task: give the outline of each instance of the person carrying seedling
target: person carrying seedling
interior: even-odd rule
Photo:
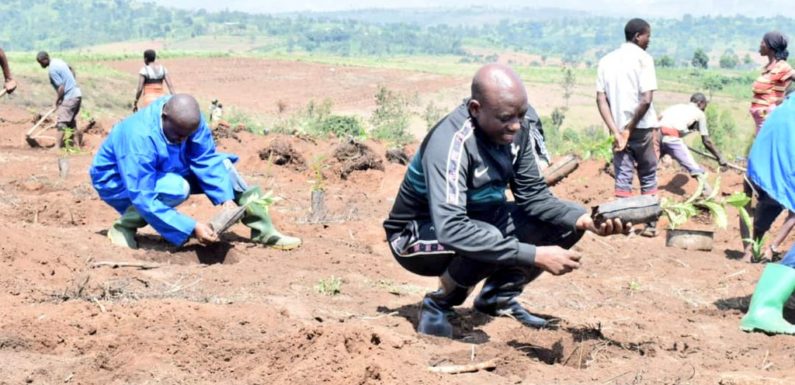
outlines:
[[[748,177],[759,193],[759,205],[778,206],[776,214],[785,208],[791,212],[795,210],[795,145],[795,99],[789,97],[768,115],[752,146],[749,156]],[[772,334],[795,334],[795,327],[783,318],[783,306],[795,290],[795,248],[791,248],[780,262],[767,264],[764,269],[753,294],[748,311],[741,321],[741,329],[745,331],[760,331]]]
[[[6,93],[11,94],[16,89],[17,85],[15,80],[13,79],[5,52],[1,47],[0,50],[0,67],[2,70],[4,78],[4,89]]]
[[[60,59],[50,59],[49,55],[46,51],[42,51],[37,54],[36,61],[44,68],[48,68],[49,77],[51,84],[56,91],[56,99],[54,105],[57,119],[56,124],[57,133],[56,142],[56,148],[60,149],[65,146],[64,140],[66,127],[73,129],[74,144],[80,148],[82,145],[82,131],[77,127],[76,119],[80,111],[82,96],[81,90],[77,84],[75,74],[72,68],[67,63]]]
[[[613,162],[615,173],[615,196],[620,198],[632,196],[632,183],[636,169],[640,183],[641,195],[654,195],[658,193],[657,176],[657,165],[658,161],[655,151],[654,140],[659,124],[653,104],[653,95],[657,87],[656,75],[653,58],[646,52],[651,38],[651,27],[645,20],[635,18],[629,21],[624,28],[626,42],[617,49],[609,53],[600,60],[598,65],[596,87],[597,94],[596,101],[599,112],[610,133],[614,138],[614,153]],[[641,235],[656,237],[656,223],[649,223]]]
[[[287,251],[301,245],[301,239],[281,234],[273,225],[267,206],[261,202],[268,197],[257,187],[248,187],[233,165],[237,160],[236,156],[217,152],[210,130],[202,117],[196,100],[191,95],[179,94],[161,98],[116,125],[101,146],[94,159],[90,171],[93,186],[103,200],[122,215],[107,232],[112,244],[137,249],[136,230],[149,224],[170,243],[181,246],[193,235],[202,245],[218,241],[218,235],[208,224],[200,222],[177,211],[175,207],[185,201],[190,194],[203,193],[216,205],[222,205],[224,209],[235,209],[238,205],[247,207],[242,223],[251,228],[251,241]]]
[[[471,97],[432,128],[411,161],[390,214],[384,223],[389,248],[400,265],[414,274],[439,277],[440,289],[426,295],[421,304],[417,329],[418,333],[451,338],[454,332],[448,318],[454,307],[462,304],[479,281],[486,280],[473,306],[479,311],[495,316],[511,316],[527,327],[544,328],[550,322],[528,312],[516,299],[528,284],[545,271],[558,275],[569,273],[580,266],[580,253],[568,249],[578,242],[586,230],[602,235],[621,233],[626,229],[618,219],[596,225],[584,207],[554,198],[539,172],[527,119],[528,103],[526,90],[516,72],[501,64],[490,64],[478,69],[471,86]],[[515,201],[507,202],[505,189],[509,184]]]
[[[689,103],[673,105],[664,110],[660,117],[660,126],[661,136],[659,157],[668,154],[690,173],[690,175],[700,181],[706,177],[706,171],[695,160],[682,138],[697,130],[700,134],[703,146],[713,154],[721,167],[729,165],[712,142],[709,136],[706,116],[704,112],[708,103],[707,98],[701,93],[694,93],[691,97]],[[705,185],[704,194],[709,195],[711,190],[704,180]]]

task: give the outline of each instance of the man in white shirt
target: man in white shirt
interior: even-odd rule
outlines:
[[[659,126],[654,108],[652,104],[653,93],[657,88],[656,76],[653,59],[646,51],[650,41],[651,27],[645,20],[635,18],[629,21],[625,27],[626,42],[600,60],[598,67],[596,87],[597,95],[597,105],[601,116],[614,138],[615,197],[628,197],[632,195],[632,183],[636,166],[640,183],[641,193],[645,195],[657,194],[657,157],[654,147],[655,132]],[[653,225],[644,235],[656,235]]]
[[[690,103],[673,105],[663,111],[660,117],[660,126],[662,137],[660,145],[660,156],[668,154],[690,173],[690,175],[698,179],[702,178],[706,171],[696,162],[682,138],[689,134],[698,130],[705,148],[715,156],[721,166],[726,166],[727,163],[710,139],[707,125],[707,121],[704,111],[708,103],[706,97],[701,93],[694,93],[690,99]]]

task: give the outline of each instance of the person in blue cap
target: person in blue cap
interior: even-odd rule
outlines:
[[[203,193],[216,205],[231,209],[244,204],[247,208],[242,222],[250,228],[252,241],[280,249],[294,249],[302,243],[300,239],[281,234],[273,225],[266,205],[247,204],[264,196],[258,187],[249,187],[235,169],[236,156],[217,152],[211,132],[201,114],[197,101],[190,95],[180,94],[161,98],[116,125],[101,146],[93,161],[90,171],[92,182],[101,199],[122,215],[107,232],[112,244],[137,249],[136,230],[149,224],[170,243],[178,246],[183,245],[192,235],[202,244],[217,242],[218,236],[211,227],[177,211],[175,207],[187,200],[190,194]]]

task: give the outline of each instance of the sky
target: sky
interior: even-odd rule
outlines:
[[[765,0],[763,8],[753,1],[743,0],[613,0],[594,1],[590,0],[561,0],[549,1],[527,0],[493,0],[489,2],[469,0],[371,0],[363,1],[341,0],[212,0],[154,0],[154,2],[164,5],[190,9],[202,8],[213,11],[226,9],[260,13],[276,13],[310,11],[319,12],[371,8],[407,8],[452,7],[460,8],[470,5],[487,5],[494,8],[525,7],[552,7],[584,11],[599,15],[678,18],[687,13],[695,16],[706,15],[717,15],[776,16],[768,11],[774,9],[785,16],[795,17],[795,2],[788,0]]]

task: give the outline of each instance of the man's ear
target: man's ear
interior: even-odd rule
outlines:
[[[471,117],[476,118],[478,117],[481,110],[481,106],[480,102],[474,99],[470,99],[468,103],[468,110]]]

